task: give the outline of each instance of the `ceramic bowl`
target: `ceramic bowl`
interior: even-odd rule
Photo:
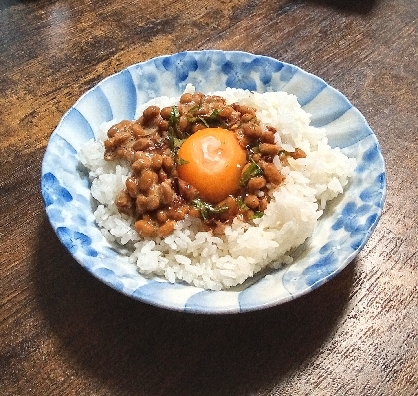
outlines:
[[[386,187],[385,168],[377,139],[362,115],[344,96],[321,79],[294,66],[268,57],[241,52],[208,50],[208,51],[185,52],[159,57],[133,65],[105,79],[83,95],[66,113],[51,136],[43,159],[41,185],[47,215],[53,228],[61,242],[81,265],[96,277],[114,289],[135,299],[161,307],[182,311],[213,314],[252,311],[280,304],[307,293],[323,284],[347,266],[364,246],[381,216]],[[119,254],[103,236],[95,223],[87,173],[79,163],[78,152],[85,143],[93,138],[100,125],[105,121],[135,118],[137,106],[157,96],[179,96],[189,82],[200,92],[212,92],[232,87],[261,92],[272,91],[284,91],[296,95],[303,109],[312,115],[312,126],[326,128],[330,146],[339,146],[346,155],[356,158],[358,163],[354,177],[342,196],[331,202],[320,220],[315,232],[294,254],[294,263],[277,270],[262,273],[240,286],[226,291],[209,291],[181,283],[170,283],[160,278],[147,278],[138,273],[135,266],[129,263],[127,256]]]

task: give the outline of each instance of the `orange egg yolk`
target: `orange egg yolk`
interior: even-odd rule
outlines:
[[[240,146],[233,132],[220,128],[208,128],[197,131],[183,142],[178,152],[179,162],[178,171],[179,177],[196,188],[199,192],[204,200],[215,203],[220,202],[228,196],[237,192],[242,171],[242,169],[246,162],[246,153]]]

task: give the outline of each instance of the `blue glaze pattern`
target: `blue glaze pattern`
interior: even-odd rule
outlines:
[[[42,164],[41,188],[47,214],[54,230],[62,243],[79,263],[96,277],[116,290],[141,301],[165,308],[198,313],[232,313],[256,310],[279,304],[309,292],[340,272],[363,248],[381,216],[386,190],[385,166],[376,137],[359,111],[340,93],[319,78],[294,66],[268,57],[241,52],[209,50],[162,56],[130,67],[105,79],[81,97],[63,117],[50,139]],[[345,154],[356,158],[358,163],[354,177],[342,196],[331,202],[321,218],[313,236],[293,253],[294,263],[286,267],[257,275],[240,286],[227,291],[207,291],[181,283],[171,284],[163,279],[144,277],[137,272],[135,265],[129,263],[127,257],[116,252],[103,236],[95,223],[87,175],[78,162],[77,153],[84,144],[94,137],[94,133],[104,121],[136,118],[137,106],[157,96],[179,96],[190,82],[201,92],[211,92],[229,87],[243,88],[262,92],[282,90],[296,95],[304,110],[312,115],[312,125],[326,128],[330,146],[341,147]]]

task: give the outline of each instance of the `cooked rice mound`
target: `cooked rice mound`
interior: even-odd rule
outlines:
[[[226,89],[226,91],[212,93],[226,98],[228,105],[237,102],[257,109],[257,117],[263,125],[270,125],[276,128],[276,142],[285,150],[291,152],[300,147],[306,154],[306,158],[290,159],[285,167],[278,158],[274,163],[285,177],[285,182],[270,192],[272,197],[262,217],[254,220],[251,224],[236,219],[225,228],[225,235],[215,236],[210,232],[201,232],[199,225],[200,219],[189,217],[177,223],[174,233],[164,238],[143,239],[136,233],[133,218],[119,213],[115,205],[116,195],[125,188],[125,182],[131,171],[125,163],[104,161],[104,141],[107,137],[107,131],[115,121],[103,124],[96,134],[96,141],[89,141],[79,154],[80,160],[88,170],[91,181],[91,194],[98,203],[94,214],[96,221],[106,239],[121,249],[121,254],[129,254],[129,260],[142,274],[162,276],[171,282],[183,281],[198,287],[215,290],[224,289],[241,284],[248,278],[265,268],[276,268],[293,262],[289,252],[301,244],[312,235],[327,202],[342,193],[354,171],[356,159],[346,157],[339,148],[331,148],[328,144],[325,130],[310,126],[310,116],[300,106],[295,96],[282,92],[268,92],[263,94],[237,89]],[[159,97],[137,108],[138,117],[147,106],[156,105],[161,108],[177,104],[179,98]],[[188,86],[186,92],[194,92],[194,87]]]

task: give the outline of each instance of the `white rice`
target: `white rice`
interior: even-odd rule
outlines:
[[[170,282],[183,281],[202,288],[217,290],[228,288],[240,284],[264,268],[268,267],[277,268],[284,264],[292,264],[292,259],[288,254],[291,249],[300,245],[311,236],[327,202],[341,193],[353,174],[356,163],[355,159],[348,158],[337,148],[332,148],[328,145],[325,130],[310,126],[310,116],[300,106],[295,96],[282,92],[270,92],[262,94],[228,88],[226,91],[212,93],[224,97],[228,103],[238,102],[257,108],[257,118],[265,125],[272,125],[277,129],[276,142],[286,150],[293,151],[297,146],[307,154],[306,158],[295,159],[289,158],[289,166],[283,166],[278,158],[274,162],[286,177],[285,182],[272,192],[272,198],[263,216],[251,225],[235,219],[231,225],[226,227],[224,236],[215,236],[208,232],[198,231],[198,219],[188,218],[177,223],[174,233],[165,238],[141,239],[135,231],[133,219],[118,212],[114,203],[117,193],[125,188],[125,181],[130,171],[125,163],[108,162],[103,159],[106,135],[108,128],[120,119],[103,124],[96,134],[96,141],[89,141],[79,154],[80,160],[87,168],[92,181],[91,192],[98,204],[95,214],[96,221],[104,236],[111,242],[122,248],[120,253],[130,251],[129,261],[143,274],[163,276]],[[160,97],[138,107],[136,117],[140,116],[145,108],[152,104],[162,107],[177,104],[179,98]],[[194,92],[194,87],[188,86],[186,92]]]

